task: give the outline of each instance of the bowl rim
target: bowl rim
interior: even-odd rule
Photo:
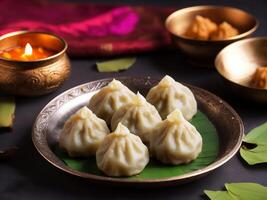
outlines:
[[[114,78],[106,78],[85,83],[72,88],[60,94],[53,99],[41,110],[36,119],[33,126],[32,133],[32,140],[35,147],[42,157],[54,166],[59,169],[70,174],[80,177],[92,180],[92,181],[106,183],[110,182],[115,184],[119,184],[123,183],[132,185],[133,184],[142,184],[149,183],[160,184],[175,183],[179,181],[183,181],[200,176],[212,171],[226,163],[229,160],[236,154],[242,144],[242,140],[244,136],[244,126],[242,121],[240,117],[232,107],[227,103],[223,100],[217,96],[205,90],[198,87],[187,84],[186,85],[208,95],[213,99],[222,104],[230,111],[235,119],[238,123],[240,129],[238,139],[235,141],[236,143],[233,148],[225,153],[220,159],[216,160],[209,165],[205,167],[182,175],[164,178],[148,179],[144,179],[140,180],[136,179],[127,179],[119,177],[118,178],[114,177],[101,176],[83,172],[78,171],[71,168],[66,165],[63,168],[59,163],[55,163],[51,158],[47,157],[47,152],[44,152],[43,145],[45,144],[40,144],[38,140],[41,139],[35,134],[35,129],[37,125],[38,117],[54,102],[55,102],[62,97],[80,88],[85,87],[89,84],[93,84],[101,82],[111,82]],[[116,77],[116,78],[121,81],[135,78],[139,79],[141,78],[147,80],[155,79],[160,80],[160,79],[156,77],[144,76],[140,77],[136,76],[132,77],[126,76]]]
[[[58,52],[46,58],[44,58],[36,60],[26,61],[22,60],[18,60],[6,59],[2,57],[0,57],[0,61],[3,60],[1,61],[16,63],[37,63],[45,61],[48,61],[58,57],[64,54],[66,51],[68,47],[68,45],[66,41],[61,37],[53,33],[46,31],[25,30],[20,30],[22,31],[16,31],[4,34],[0,36],[0,40],[7,39],[5,38],[12,37],[17,35],[34,34],[42,34],[49,35],[56,38],[57,39],[63,44],[63,48]]]
[[[256,31],[260,24],[258,19],[250,13],[246,11],[235,7],[227,6],[207,5],[202,5],[198,6],[193,6],[180,9],[175,11],[168,16],[165,21],[165,27],[169,33],[181,39],[197,42],[204,43],[213,43],[226,42],[230,42],[238,40],[246,37],[250,35],[254,32]],[[186,13],[190,11],[200,10],[207,9],[207,8],[214,9],[223,9],[223,8],[236,10],[244,13],[251,17],[255,22],[254,26],[250,29],[247,31],[242,33],[235,36],[224,39],[214,40],[203,40],[193,39],[189,37],[179,34],[174,34],[173,31],[171,31],[168,25],[172,19],[173,18],[182,13]]]
[[[223,53],[234,46],[241,45],[248,42],[255,41],[266,40],[267,42],[267,36],[262,36],[260,37],[254,37],[245,39],[238,41],[235,42],[228,45],[221,50],[220,51],[216,56],[214,63],[216,69],[220,76],[221,76],[233,84],[235,84],[241,87],[243,87],[245,88],[263,92],[263,91],[267,92],[267,89],[262,88],[258,88],[247,85],[244,85],[229,79],[229,78],[222,73],[221,72],[221,66],[220,68],[218,63],[220,62]]]

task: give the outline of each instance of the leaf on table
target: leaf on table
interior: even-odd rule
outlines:
[[[13,123],[15,108],[15,103],[14,98],[8,97],[2,97],[1,95],[0,100],[0,128],[3,127],[12,127]]]
[[[266,200],[267,198],[267,187],[265,187],[259,184],[255,183],[232,183],[230,184],[225,184],[225,186],[228,192],[232,194],[234,196],[238,197],[238,199],[243,200]]]
[[[243,159],[249,164],[252,165],[260,163],[266,163],[267,161],[267,123],[264,123],[264,124],[256,128],[249,132],[243,140],[244,143],[243,144],[240,150],[240,154]],[[254,145],[253,148],[249,148],[247,144],[250,144]]]
[[[121,70],[125,70],[129,68],[135,63],[136,59],[135,57],[128,57],[126,58],[120,58],[107,61],[102,62],[98,62],[96,63],[98,71],[101,72],[117,72]]]
[[[224,191],[216,191],[204,190],[204,193],[212,200],[237,200],[236,198],[231,196],[232,195],[228,193],[230,192]]]
[[[231,183],[229,184],[225,184],[225,189],[226,187],[227,191],[216,191],[204,190],[204,193],[212,200],[266,200],[267,198],[267,187],[265,187],[259,184],[255,183]]]

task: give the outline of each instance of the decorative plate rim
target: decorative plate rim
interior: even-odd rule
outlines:
[[[111,177],[96,175],[88,173],[75,170],[69,167],[62,161],[56,162],[51,158],[51,154],[59,159],[48,146],[48,145],[45,139],[46,144],[40,144],[40,138],[44,133],[39,129],[43,130],[47,127],[49,118],[43,113],[47,112],[51,115],[52,113],[48,111],[48,108],[56,105],[59,106],[77,97],[99,88],[113,80],[114,78],[106,78],[102,79],[91,81],[74,87],[69,89],[55,97],[41,110],[36,119],[33,126],[32,131],[32,140],[35,147],[41,156],[50,163],[57,168],[63,171],[76,176],[93,180],[94,181],[121,183],[136,184],[153,183],[172,182],[184,180],[202,175],[212,171],[224,164],[234,156],[240,148],[244,134],[244,128],[243,123],[241,119],[234,109],[227,103],[223,100],[217,96],[208,91],[198,87],[189,84],[185,84],[185,85],[195,89],[212,97],[215,101],[219,102],[233,115],[235,120],[238,122],[240,131],[239,132],[239,136],[234,147],[229,151],[221,158],[217,160],[205,167],[191,172],[176,176],[164,178],[135,179],[129,179],[117,177]],[[150,80],[159,81],[161,78],[146,76],[118,76],[120,77],[115,77],[115,79],[122,81],[129,80],[143,80],[147,82],[152,81]],[[40,119],[42,119],[45,121],[40,124]],[[65,99],[67,94],[71,98]],[[46,152],[44,148],[46,148],[50,151]]]

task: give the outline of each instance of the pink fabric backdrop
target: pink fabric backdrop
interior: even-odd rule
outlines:
[[[48,31],[57,34],[65,39],[69,45],[69,52],[70,56],[80,57],[93,56],[104,56],[144,52],[158,49],[166,46],[170,44],[170,38],[164,27],[164,22],[166,18],[174,9],[145,6],[115,6],[99,4],[85,3],[67,3],[51,1],[19,0],[0,0],[0,35],[17,30],[35,30]]]

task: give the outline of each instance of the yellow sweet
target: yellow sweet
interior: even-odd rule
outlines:
[[[7,59],[11,59],[11,55],[9,53],[5,52],[2,54],[3,59],[4,58]]]
[[[239,34],[239,31],[230,24],[226,22],[224,22],[220,24],[215,32],[212,33],[210,39],[213,40],[219,40],[229,38],[235,36]]]
[[[210,36],[210,34],[216,31],[217,29],[217,25],[208,18],[203,17],[199,15],[197,15],[194,20],[192,24],[190,25],[185,34],[185,36],[195,39],[204,40],[208,40]]]
[[[199,15],[197,15],[192,23],[186,31],[184,35],[187,37],[194,39],[201,40],[220,40],[235,36],[239,34],[239,31],[230,24],[226,22],[222,22],[222,23],[218,25],[214,22],[208,18],[203,17]]]
[[[253,75],[251,80],[250,82],[250,86],[257,88],[263,89],[267,89],[267,67],[258,67]]]

